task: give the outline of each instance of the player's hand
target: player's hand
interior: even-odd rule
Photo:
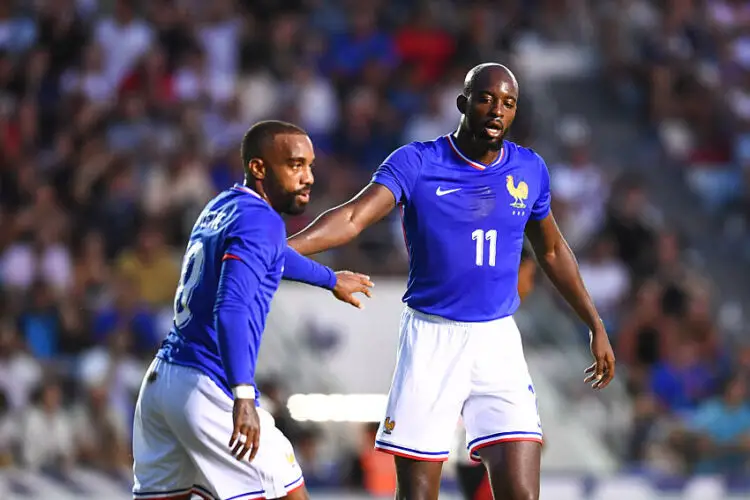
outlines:
[[[584,383],[592,383],[592,388],[596,390],[605,388],[615,376],[615,357],[606,331],[603,328],[595,332],[592,332],[590,336],[590,346],[595,362],[589,367],[584,372],[589,375],[585,380]]]
[[[375,285],[370,281],[370,277],[365,275],[348,271],[340,271],[336,273],[337,279],[336,285],[332,291],[333,295],[339,300],[350,304],[360,309],[363,307],[360,300],[353,294],[361,293],[368,297],[372,297],[370,288]]]
[[[250,453],[248,460],[252,461],[258,452],[260,432],[260,426],[259,417],[256,409],[255,400],[251,399],[234,399],[233,414],[234,430],[229,445],[232,450],[231,454],[239,460],[243,460],[246,455]]]

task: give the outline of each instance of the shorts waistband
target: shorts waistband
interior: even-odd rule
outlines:
[[[433,323],[449,325],[460,327],[466,327],[475,325],[488,324],[503,321],[513,321],[512,315],[486,321],[471,322],[457,321],[440,316],[421,312],[407,305],[405,308],[405,312],[423,320],[428,321]]]

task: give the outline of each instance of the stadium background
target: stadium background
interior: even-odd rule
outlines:
[[[480,61],[507,63],[519,76],[522,98],[512,138],[543,153],[551,171],[555,214],[579,258],[584,278],[608,326],[619,361],[617,382],[605,393],[593,394],[580,382],[587,359],[586,334],[544,280],[518,315],[548,437],[542,499],[749,498],[750,414],[746,388],[750,367],[744,309],[748,302],[750,122],[750,7],[744,0],[496,0],[492,1],[418,0],[150,0],[11,0],[0,2],[0,481],[0,498],[128,498],[133,401],[145,366],[168,327],[183,246],[195,216],[210,196],[241,178],[238,143],[249,124],[268,117],[294,121],[308,130],[318,150],[317,180],[308,214],[287,221],[292,234],[318,213],[354,194],[389,151],[411,140],[428,140],[456,128],[455,99],[466,71]],[[295,445],[314,498],[364,498],[392,494],[391,460],[371,452],[371,422],[379,419],[394,360],[396,331],[406,263],[399,220],[393,216],[370,230],[351,246],[319,256],[324,263],[377,276],[376,296],[363,312],[347,309],[322,291],[285,284],[275,303],[262,353],[264,401]],[[451,464],[446,468],[445,498],[456,495]]]

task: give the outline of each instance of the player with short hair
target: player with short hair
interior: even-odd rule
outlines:
[[[369,295],[369,277],[349,272],[336,272],[302,256],[287,246],[284,222],[280,214],[301,214],[309,200],[315,151],[305,131],[286,122],[268,121],[255,124],[244,136],[241,153],[245,170],[245,183],[225,190],[207,204],[195,223],[187,247],[175,299],[174,325],[145,375],[136,406],[133,439],[135,499],[187,500],[194,494],[209,499],[249,500],[259,498],[307,499],[303,478],[290,442],[275,426],[271,415],[257,407],[258,393],[253,379],[263,331],[272,298],[282,277],[330,289],[338,299],[360,307],[356,292]]]
[[[459,415],[464,418],[470,455],[486,465],[496,500],[531,500],[539,497],[542,430],[536,407],[536,398],[522,349],[521,338],[512,316],[520,302],[516,286],[524,233],[528,238],[541,267],[590,330],[594,364],[586,370],[595,389],[606,387],[614,375],[614,357],[605,328],[583,284],[574,255],[561,234],[550,209],[549,173],[543,159],[533,151],[504,139],[516,113],[519,92],[517,80],[510,70],[500,64],[481,64],[467,73],[463,92],[456,98],[461,117],[457,131],[432,141],[411,143],[394,151],[375,172],[371,183],[349,202],[328,211],[288,242],[304,256],[345,244],[397,206],[402,211],[410,265],[397,360],[384,419],[375,444],[379,450],[395,455],[398,480],[397,499],[438,499],[442,464],[447,458]]]

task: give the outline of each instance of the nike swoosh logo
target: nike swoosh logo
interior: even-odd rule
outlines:
[[[436,195],[439,196],[444,196],[461,190],[463,188],[458,188],[446,190],[442,190],[439,186],[436,191]]]

